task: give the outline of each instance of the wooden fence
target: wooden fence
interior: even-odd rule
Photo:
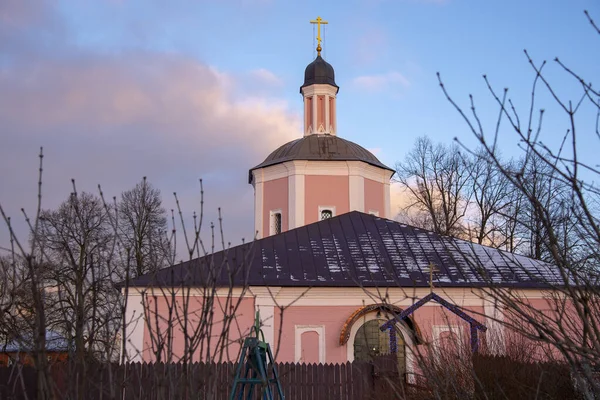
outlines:
[[[133,363],[123,365],[107,364],[86,365],[86,381],[77,382],[77,373],[69,364],[56,364],[51,367],[51,373],[57,399],[77,399],[84,393],[85,398],[90,400],[101,399],[201,399],[228,400],[233,382],[236,364],[230,363],[195,363],[191,365],[155,363],[151,364]],[[352,400],[393,398],[396,391],[403,389],[394,363],[385,358],[371,363],[359,362],[340,364],[306,364],[280,363],[276,364],[284,394],[286,400],[331,399]],[[22,366],[0,367],[0,399],[13,400],[36,399],[37,381],[36,372],[32,367]],[[258,389],[251,398],[260,398]]]

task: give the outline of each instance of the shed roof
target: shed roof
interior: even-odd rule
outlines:
[[[557,269],[550,264],[500,250],[445,236],[390,220],[354,211],[235,247],[160,270],[156,273],[140,276],[131,282],[131,286],[202,286],[210,282],[229,287],[230,278],[234,286],[349,287],[374,286],[424,287],[429,285],[429,264],[434,264],[439,270],[434,276],[435,287],[469,287],[493,284],[510,287],[533,288],[547,287],[548,283],[557,284],[561,282]]]

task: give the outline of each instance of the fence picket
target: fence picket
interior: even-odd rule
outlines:
[[[316,385],[316,374],[318,363],[315,363],[310,366],[308,374],[309,384],[310,389],[309,394],[312,399],[315,399],[317,395],[318,391]]]
[[[319,380],[320,378],[319,387],[320,397],[322,400],[326,400],[329,396],[327,384],[328,381],[326,369],[327,370],[329,364],[321,364],[318,371],[319,371]]]
[[[346,375],[346,365],[341,363],[340,368],[340,381],[341,385],[340,390],[340,399],[345,400],[349,399],[348,398],[347,393],[348,383]]]
[[[217,400],[228,400],[237,365],[231,362],[217,363],[198,362],[187,365],[170,363],[138,363],[98,365],[90,369],[90,383],[87,389],[88,398],[93,399],[107,398],[115,395],[119,398],[146,398],[150,399],[193,398],[213,398]],[[372,364],[365,362],[349,362],[342,364],[320,364],[275,363],[286,400],[327,400],[331,399],[356,400],[367,398],[371,395],[374,382]],[[35,368],[23,365],[21,374],[24,380],[24,386],[16,382],[14,371],[9,367],[0,367],[0,399],[23,399],[22,388],[26,389],[28,398],[35,398],[37,382]],[[64,398],[69,387],[69,374],[73,372],[68,364],[57,364],[50,367],[58,398]],[[258,393],[260,389],[258,384],[253,392]],[[274,399],[279,399],[279,395],[274,395]],[[276,387],[271,385],[272,390],[276,391]]]

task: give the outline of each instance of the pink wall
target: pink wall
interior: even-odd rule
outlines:
[[[263,237],[269,236],[270,228],[270,210],[282,209],[282,231],[287,231],[288,229],[288,178],[286,177],[264,182],[263,191]]]
[[[325,304],[312,306],[291,306],[284,309],[283,320],[276,307],[273,323],[275,340],[271,345],[278,362],[294,362],[296,345],[296,325],[310,325],[323,326],[325,331],[325,362],[332,363],[347,362],[347,346],[353,346],[352,340],[341,347],[339,343],[340,334],[346,322],[354,312],[361,308],[356,306],[332,306]],[[439,305],[432,303],[417,310],[413,316],[425,343],[435,343],[433,332],[436,325],[442,337],[447,335],[443,333],[451,330],[448,325],[457,326],[459,338],[468,346],[470,335],[468,323]],[[225,360],[237,360],[241,339],[247,336],[254,317],[254,298],[248,297],[242,300],[235,314],[227,342],[230,344],[223,356]],[[176,297],[177,311],[173,313],[174,328],[170,333],[167,329],[169,324],[161,318],[168,318],[170,297],[157,296],[156,310],[161,316],[158,330],[167,336],[172,336],[174,362],[184,353],[185,342],[181,324],[177,322],[178,315],[183,315],[183,305],[184,297]],[[300,361],[313,363],[319,361],[319,335],[315,332],[304,332],[301,336]],[[543,359],[549,355],[536,343],[530,343],[516,334],[505,333],[507,351],[522,351],[529,348],[533,358]],[[222,303],[216,305],[211,341],[211,354],[215,351],[219,334],[222,329],[223,309],[228,309],[224,298],[217,298]],[[188,311],[189,319],[188,332],[192,332],[200,321],[199,311],[202,307],[202,296],[191,297]],[[144,361],[151,361],[155,359],[147,324],[144,328],[144,346],[143,357]],[[485,325],[484,308],[480,306],[464,307],[468,314]],[[538,310],[552,313],[552,305],[547,300],[535,299],[529,302]],[[150,301],[150,319],[154,330],[156,320],[152,318],[155,309],[153,301]],[[485,346],[486,334],[480,333],[481,347]],[[200,358],[199,351],[196,351],[194,357]],[[360,318],[355,324],[363,324]],[[426,352],[426,346],[419,349]]]
[[[292,306],[285,309],[283,313],[283,326],[280,325],[281,318],[278,312],[275,313],[275,331],[276,342],[281,326],[281,343],[284,344],[279,350],[277,357],[278,361],[283,362],[293,362],[295,354],[295,325],[324,325],[325,329],[326,362],[347,362],[346,346],[339,346],[339,339],[342,327],[346,321],[357,308],[353,306],[325,306]],[[277,349],[277,346],[272,347]]]
[[[378,211],[380,217],[384,217],[384,184],[365,178],[364,180],[365,202],[364,200],[365,208],[365,213],[369,213],[371,210]]]
[[[281,343],[285,344],[280,349],[276,344],[272,347],[278,350],[277,359],[281,362],[293,362],[295,354],[295,325],[323,325],[325,329],[326,362],[331,363],[347,362],[347,345],[353,346],[351,342],[343,346],[339,345],[340,334],[347,320],[359,307],[351,306],[292,306],[285,309],[283,316],[283,326],[280,326],[281,320],[279,312],[275,316],[275,334],[276,342],[279,335],[279,331],[281,327]],[[414,318],[416,323],[419,327],[423,338],[427,342],[432,342],[433,325],[455,325],[459,327],[459,333],[467,343],[470,337],[470,332],[468,323],[449,311],[437,305],[425,306],[416,311]],[[318,356],[318,349],[317,334],[314,333],[315,343],[309,341],[314,348],[312,353],[308,349],[309,345],[304,342],[304,333],[302,337],[302,354],[307,360]],[[473,317],[479,321],[485,323],[485,318],[478,316],[477,313],[483,313],[483,307],[467,307]],[[355,324],[363,324],[360,319]],[[481,337],[483,343],[485,338]]]
[[[319,334],[314,331],[304,332],[301,336],[301,356],[300,361],[306,363],[319,363]]]
[[[164,295],[157,295],[156,305],[152,299],[148,300],[147,312],[155,338],[157,333],[166,338],[172,336],[172,361],[178,361],[185,351],[185,338],[183,326],[184,322],[181,316],[184,315],[184,302],[185,296],[175,296],[175,302],[169,324],[169,304],[173,304],[168,293]],[[239,339],[247,336],[250,328],[254,322],[254,300],[251,296],[240,300],[234,319],[229,328],[229,334],[225,342],[230,344],[224,348],[222,355],[224,360],[234,361],[238,359],[240,348]],[[233,298],[226,304],[226,297],[216,297],[214,310],[213,325],[210,335],[210,354],[214,356],[217,348],[223,348],[219,342],[219,337],[223,331],[223,309],[228,309],[230,305],[237,305],[237,299]],[[203,296],[190,296],[187,311],[188,337],[194,336],[200,321],[203,300]],[[147,362],[155,360],[155,356],[157,347],[152,345],[151,335],[148,329],[148,325],[144,325],[144,339],[143,360]],[[194,360],[198,360],[200,356],[200,347],[194,353]],[[155,316],[157,311],[160,316],[157,329]],[[162,353],[163,362],[168,353],[165,349]],[[202,343],[209,343],[206,334]],[[203,354],[206,354],[206,347]]]
[[[582,321],[579,317],[577,312],[571,302],[566,302],[558,296],[557,298],[537,299],[522,299],[518,300],[523,304],[519,307],[526,313],[528,313],[532,320],[540,321],[542,315],[549,317],[545,319],[547,327],[554,332],[558,340],[573,341],[577,342],[581,335],[583,327]],[[534,361],[552,359],[564,361],[564,357],[554,346],[542,346],[538,342],[534,342],[514,332],[509,332],[505,338],[507,352],[526,352]],[[514,321],[514,325],[527,332],[535,337],[539,336],[539,332],[531,327]],[[556,315],[556,310],[561,310],[562,315],[558,317]],[[560,326],[556,325],[556,321],[560,321]],[[565,317],[565,315],[571,315],[571,317]],[[527,310],[530,305],[531,310]]]
[[[312,117],[313,113],[312,108],[313,110],[312,100],[313,102],[312,97],[305,97],[305,133],[312,124]]]
[[[349,212],[349,180],[348,176],[335,176],[305,175],[305,224],[309,224],[319,220],[319,206],[336,206],[336,215],[338,215]]]
[[[414,322],[421,328],[424,338],[431,339],[432,331],[432,326],[455,325],[460,327],[470,336],[469,324],[450,311],[434,302],[430,305],[426,305],[418,309],[414,314]],[[462,308],[472,317],[485,325],[485,317],[479,314],[484,314],[484,308],[481,306],[478,307],[470,306]]]

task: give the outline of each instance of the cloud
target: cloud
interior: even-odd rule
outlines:
[[[204,178],[207,218],[216,220],[216,207],[222,207],[225,216],[226,238],[234,243],[253,237],[253,189],[247,182],[248,169],[259,163],[276,147],[299,136],[301,131],[299,117],[290,111],[284,101],[233,93],[236,77],[190,58],[171,54],[132,52],[118,55],[87,55],[63,60],[39,59],[0,70],[0,120],[2,124],[2,144],[0,148],[0,202],[13,217],[18,217],[20,206],[31,212],[35,206],[37,155],[40,146],[44,146],[44,204],[48,209],[57,206],[70,193],[70,178],[76,179],[79,190],[95,192],[99,182],[108,196],[119,195],[145,176],[162,191],[166,208],[174,207],[171,192],[178,192],[185,211],[199,210],[198,178]],[[5,230],[0,228],[0,246],[6,242]]]
[[[283,81],[277,76],[272,72],[263,68],[250,71],[249,75],[253,78],[259,81],[259,83],[272,86],[283,86]]]
[[[373,63],[381,58],[381,54],[385,54],[388,43],[388,38],[384,31],[380,28],[370,26],[361,34],[355,42],[355,46],[353,46],[355,53],[354,60],[358,62],[361,66],[373,64]]]
[[[403,210],[410,204],[411,198],[409,193],[407,189],[402,187],[398,182],[390,184],[390,199],[391,213],[392,219],[394,218]]]
[[[279,95],[281,96],[285,95],[284,90],[285,89],[283,80],[271,71],[263,68],[256,69],[234,74],[227,75],[231,81],[231,85],[232,93],[239,94],[243,97],[251,97],[256,98],[259,102],[263,99],[272,99],[272,101],[277,101],[275,96]]]
[[[398,87],[406,87],[410,86],[410,83],[401,73],[394,71],[383,74],[373,75],[365,75],[357,77],[353,79],[353,85],[361,89],[373,92],[377,92],[389,89],[398,89]]]
[[[71,178],[75,178],[78,191],[96,192],[99,183],[108,199],[131,188],[145,176],[163,193],[163,205],[168,209],[175,208],[172,192],[177,192],[188,224],[193,211],[200,211],[199,178],[203,178],[205,221],[217,221],[217,207],[222,207],[225,239],[234,243],[254,237],[253,189],[248,183],[248,169],[259,163],[276,147],[301,135],[300,119],[271,88],[279,88],[280,82],[272,72],[261,68],[233,73],[172,51],[149,50],[146,40],[128,42],[113,48],[91,45],[85,32],[73,31],[75,25],[68,22],[53,0],[0,0],[0,170],[0,201],[22,240],[27,240],[27,231],[19,209],[23,208],[31,215],[35,212],[37,189],[38,150],[44,146],[43,208],[53,208],[66,199],[71,191]],[[129,13],[122,24],[126,28],[138,28],[136,14]],[[2,223],[0,227],[0,249],[8,243],[8,232]]]

